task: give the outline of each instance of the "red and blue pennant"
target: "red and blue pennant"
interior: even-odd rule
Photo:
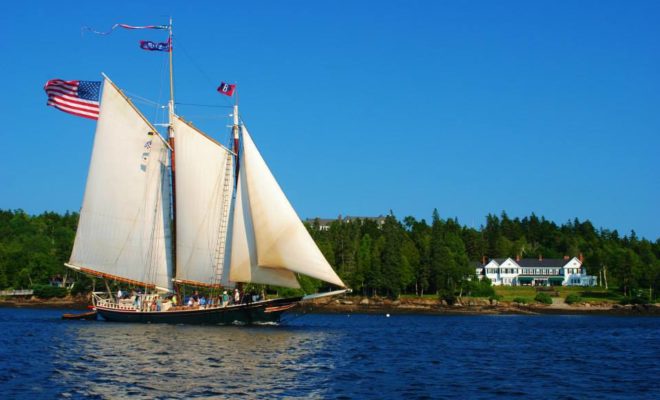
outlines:
[[[218,88],[217,89],[218,92],[224,95],[230,96],[230,98],[233,94],[235,90],[236,86],[235,84],[229,84],[222,82]]]

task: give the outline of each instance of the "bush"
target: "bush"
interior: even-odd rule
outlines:
[[[491,301],[495,300],[496,301],[501,301],[503,297],[502,295],[494,294],[491,296],[489,296],[489,300]]]
[[[440,300],[444,300],[448,305],[452,305],[456,303],[457,299],[456,295],[454,293],[450,292],[446,291],[448,292],[442,292],[438,295]]]
[[[631,304],[635,305],[638,304],[647,304],[646,300],[640,297],[624,297],[620,300],[620,304],[624,305]]]
[[[534,300],[540,303],[545,304],[552,304],[552,300],[551,296],[546,293],[542,292],[540,292],[535,296]]]
[[[492,285],[490,280],[487,278],[481,279],[483,280],[474,279],[468,282],[468,288],[469,296],[474,297],[490,297],[495,296],[495,291]]]
[[[35,285],[32,287],[34,296],[41,298],[51,298],[55,297],[60,298],[65,297],[68,293],[68,289],[61,287],[57,287],[46,285]]]
[[[521,304],[525,304],[529,303],[529,299],[524,297],[515,297],[513,300],[513,302]]]
[[[570,293],[565,299],[565,303],[568,304],[572,304],[579,303],[583,301],[582,297],[574,293]]]

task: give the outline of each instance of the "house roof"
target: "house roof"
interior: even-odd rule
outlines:
[[[515,263],[524,268],[560,268],[565,266],[573,259],[551,259],[553,258],[543,259],[539,260],[538,258],[525,258],[520,260],[510,259]],[[500,265],[510,258],[497,258],[488,260],[486,264],[482,264],[480,261],[475,262],[477,267],[484,268],[489,262],[495,261],[499,265]]]
[[[570,260],[560,259],[548,259],[528,258],[517,260],[518,265],[524,268],[560,268],[565,266]]]
[[[484,265],[482,262],[478,261],[475,262],[478,267],[484,267],[490,263],[490,262],[494,261],[499,265],[503,264],[502,263],[508,259],[509,258],[496,258],[494,259],[488,259],[486,263]]]

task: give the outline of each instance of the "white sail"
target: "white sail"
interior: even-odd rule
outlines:
[[[69,265],[97,275],[139,284],[151,284],[168,291],[171,287],[171,260],[169,215],[168,150],[155,129],[106,77],[104,85],[86,188],[74,245]]]
[[[176,172],[176,279],[187,283],[216,284],[227,286],[228,281],[221,279],[229,274],[220,275],[218,269],[224,267],[224,250],[231,197],[233,186],[232,155],[230,151],[179,118],[175,116],[173,124],[176,140],[175,168]]]
[[[331,283],[341,287],[346,287],[329,264],[313,240],[276,181],[252,140],[247,130],[243,126],[243,153],[241,169],[245,177],[244,182],[249,202],[249,214],[251,218],[256,248],[257,264],[261,267],[286,269]]]
[[[233,228],[231,238],[231,255],[230,280],[234,282],[249,282],[296,288],[300,287],[294,273],[286,269],[264,268],[257,265],[257,251],[249,203],[248,194],[243,188],[245,184],[245,171],[242,167],[239,176],[233,213]]]

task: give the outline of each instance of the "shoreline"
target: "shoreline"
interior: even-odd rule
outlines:
[[[456,315],[600,315],[623,316],[660,316],[660,304],[636,305],[624,305],[608,303],[603,303],[594,305],[587,303],[575,305],[569,305],[562,302],[556,302],[552,305],[536,304],[521,304],[506,302],[492,302],[482,299],[463,299],[463,303],[449,305],[438,300],[420,299],[404,299],[394,300],[358,298],[336,299],[329,303],[319,301],[302,304],[297,309],[307,313],[328,313],[385,314]]]
[[[660,304],[636,305],[626,305],[603,303],[594,305],[587,303],[576,305],[569,305],[562,302],[556,302],[552,305],[532,304],[525,305],[506,302],[493,302],[483,299],[463,299],[463,303],[449,305],[438,300],[409,298],[394,301],[386,299],[374,299],[355,297],[340,298],[329,301],[321,299],[300,304],[292,311],[305,314],[309,313],[318,314],[365,314],[424,315],[585,315],[638,316],[660,316]],[[63,298],[40,299],[35,297],[27,298],[0,298],[0,307],[15,308],[38,308],[86,310],[90,303],[88,296],[68,296]]]

